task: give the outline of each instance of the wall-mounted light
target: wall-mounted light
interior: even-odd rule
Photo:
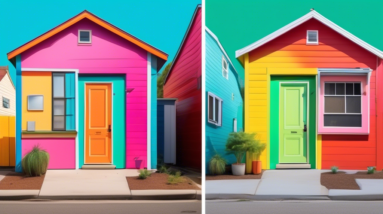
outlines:
[[[127,94],[131,93],[134,89],[135,88],[127,88],[126,90],[126,94]]]

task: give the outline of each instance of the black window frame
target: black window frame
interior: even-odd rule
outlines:
[[[323,87],[324,87],[323,94],[323,127],[326,128],[362,128],[363,126],[362,122],[363,112],[363,87],[362,82],[358,81],[325,81]],[[324,125],[326,124],[325,117],[330,115],[333,116],[337,116],[341,117],[346,116],[358,116],[360,117],[358,122],[360,122],[360,126],[351,125],[351,123],[343,123],[346,124],[350,124],[350,125]],[[328,112],[326,114],[326,97],[344,97],[344,112],[338,112],[334,113]],[[360,97],[360,113],[348,113],[347,110],[347,97]],[[334,90],[334,94],[326,94],[326,86],[330,86],[330,84],[335,84]],[[337,84],[344,84],[343,94],[337,94],[336,89],[337,91]],[[348,94],[347,89],[347,84],[353,84],[353,94]],[[359,92],[355,94],[355,84],[359,84]],[[347,121],[347,119],[344,120]]]

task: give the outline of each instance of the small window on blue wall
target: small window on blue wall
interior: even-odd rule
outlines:
[[[222,124],[222,99],[215,95],[209,92],[208,95],[208,122],[214,124],[218,126],[221,126]]]

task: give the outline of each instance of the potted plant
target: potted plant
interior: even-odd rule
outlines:
[[[258,140],[254,140],[256,141],[255,143],[256,145],[254,149],[253,153],[255,157],[255,161],[252,161],[252,168],[253,174],[260,174],[262,171],[262,161],[259,160],[260,158],[261,153],[265,150],[266,146],[266,144],[264,143],[262,143]]]
[[[236,163],[231,164],[232,168],[232,171],[233,175],[244,175],[245,173],[245,163],[242,163],[243,158],[246,152],[254,152],[256,148],[257,144],[255,138],[255,133],[251,134],[242,132],[234,132],[229,134],[226,145],[226,151],[230,154],[234,154],[236,158]]]

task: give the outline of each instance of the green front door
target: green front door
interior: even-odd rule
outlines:
[[[280,134],[279,147],[279,163],[307,163],[307,100],[307,83],[281,83],[280,88],[280,104],[279,113],[280,117],[279,130]]]

